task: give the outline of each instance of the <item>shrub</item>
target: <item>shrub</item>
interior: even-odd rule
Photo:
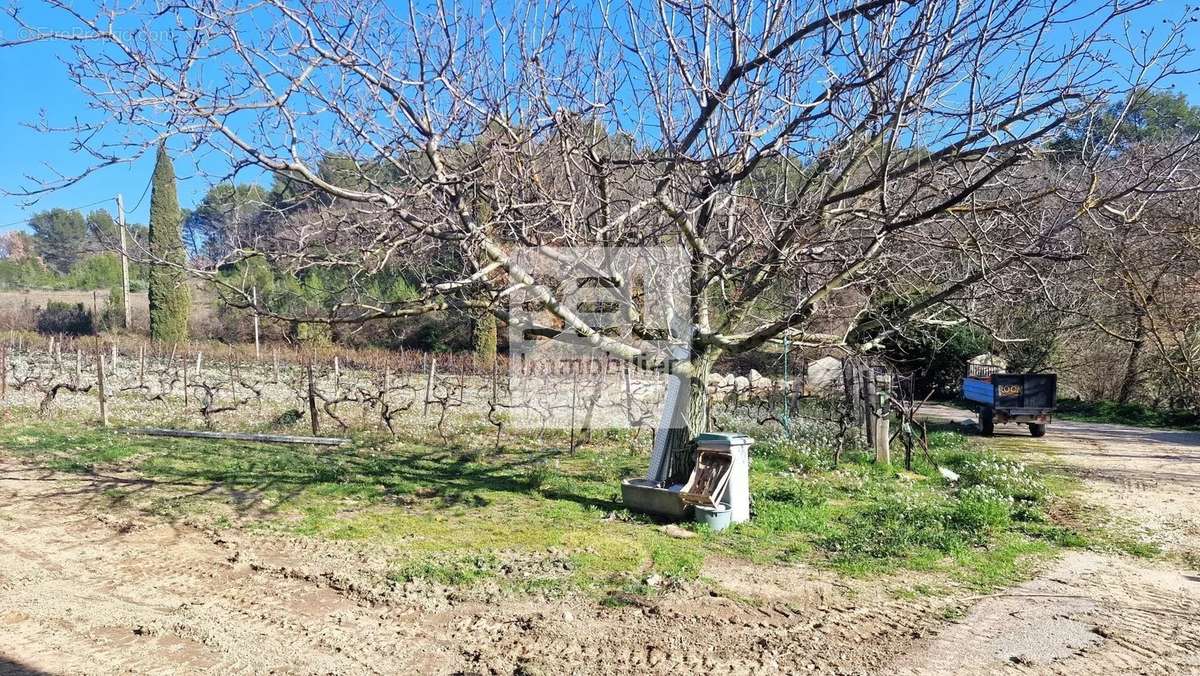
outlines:
[[[124,294],[119,284],[110,289],[99,319],[100,326],[109,330],[124,328],[125,307],[124,298]]]
[[[78,336],[95,334],[94,319],[90,311],[85,310],[82,303],[74,304],[55,301],[50,301],[45,308],[37,313],[36,326],[38,332],[44,334]]]
[[[295,425],[304,420],[305,414],[298,409],[294,408],[290,408],[278,414],[271,421],[269,426],[273,429],[285,429]]]

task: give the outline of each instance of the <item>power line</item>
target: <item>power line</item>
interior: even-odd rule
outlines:
[[[77,211],[92,206],[111,201],[112,198],[106,198],[92,202],[72,207],[65,207],[64,210],[71,211]],[[0,230],[15,225],[19,225],[28,223],[31,217],[28,217],[17,220],[0,224]],[[63,207],[55,207],[59,209]]]
[[[140,206],[148,193],[153,182],[153,173],[152,173],[141,196],[140,196],[138,201],[133,208],[129,210],[131,213],[136,211]]]

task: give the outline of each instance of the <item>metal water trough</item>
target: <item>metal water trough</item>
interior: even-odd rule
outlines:
[[[674,520],[681,520],[686,517],[691,507],[683,502],[678,491],[673,491],[667,487],[661,487],[658,483],[645,478],[628,478],[623,480],[621,486],[623,503],[631,510]]]

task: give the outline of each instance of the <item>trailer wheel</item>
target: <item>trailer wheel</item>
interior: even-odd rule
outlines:
[[[979,417],[980,429],[983,436],[992,436],[994,432],[994,412],[992,408],[988,407],[985,407],[980,410]]]
[[[1030,432],[1033,437],[1043,437],[1046,433],[1047,425],[1044,423],[1030,423],[1029,426]]]

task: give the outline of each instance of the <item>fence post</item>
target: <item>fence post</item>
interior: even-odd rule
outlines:
[[[185,413],[190,404],[189,397],[189,386],[188,375],[189,369],[187,368],[186,357],[183,358],[182,371],[183,393],[183,406]]]
[[[868,371],[863,378],[862,400],[864,407],[864,431],[868,445],[875,445],[876,437],[876,387],[873,371]]]
[[[272,348],[273,365],[273,381],[275,384],[279,384],[279,359],[277,349]]]
[[[423,411],[423,416],[428,414],[430,400],[432,395],[432,385],[436,370],[436,358],[431,357],[427,377],[425,389]]]
[[[81,386],[82,380],[82,360],[81,349],[77,347],[76,351],[75,370],[75,376],[74,385],[77,387]]]
[[[203,351],[198,351],[196,355],[195,372],[196,379],[199,380],[201,377],[201,373],[203,357]]]
[[[256,285],[252,288],[254,312],[253,319],[254,336],[256,356],[256,363],[261,362],[260,335],[260,326],[259,315],[257,305],[258,301],[257,296],[257,288]]]
[[[146,363],[145,346],[139,346],[139,387],[145,387],[145,365]]]
[[[307,365],[307,370],[308,390],[307,394],[312,434],[315,436],[319,434],[319,421],[316,400],[316,394],[313,369],[313,359],[310,355]]]
[[[571,410],[570,415],[570,450],[573,454],[576,449],[576,410],[577,388],[577,370],[572,368],[572,389],[570,405]]]
[[[111,367],[113,375],[115,376],[118,369],[119,354],[118,349],[117,341],[114,337],[111,347],[112,360]]]
[[[104,356],[102,352],[98,352],[96,364],[97,372],[97,379],[98,401],[101,426],[106,428],[109,422],[107,408],[107,400],[105,390],[105,367]]]
[[[871,404],[876,422],[874,443],[876,451],[876,462],[882,464],[890,464],[890,407],[888,401],[891,385],[891,377],[888,373],[872,377],[874,396]]]
[[[8,355],[8,345],[0,346],[0,400],[6,398],[7,390]]]
[[[842,360],[843,379],[847,414],[853,426],[861,423],[858,414],[861,396],[861,389],[857,386],[856,373],[856,367],[852,359],[846,358]]]

